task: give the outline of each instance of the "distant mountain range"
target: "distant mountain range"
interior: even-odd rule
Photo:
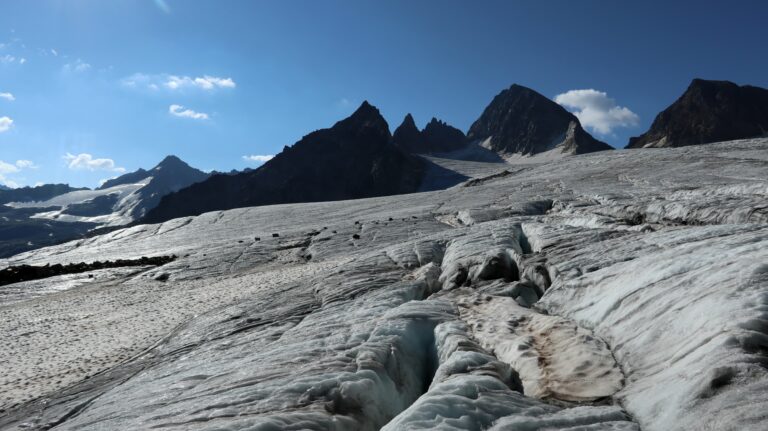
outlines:
[[[209,211],[261,205],[351,199],[416,192],[427,167],[424,161],[403,151],[392,144],[388,124],[377,109],[365,101],[352,115],[329,128],[312,132],[254,171],[233,175],[215,175],[205,181],[164,197],[158,206],[149,212],[142,222],[153,223],[183,216],[196,215]]]
[[[46,184],[34,187],[8,188],[9,187],[0,188],[0,205],[12,202],[23,202],[44,201],[59,195],[80,190],[88,190],[85,188],[73,188],[66,184]]]
[[[257,169],[207,174],[191,167],[176,157],[169,156],[151,170],[141,169],[107,181],[97,189],[76,189],[62,183],[14,189],[0,187],[0,257],[82,236],[95,228],[121,226],[133,223],[154,223],[210,211],[261,205],[353,199],[415,192],[448,187],[468,178],[438,166],[429,157],[499,162],[511,159],[544,162],[548,159],[613,149],[586,132],[577,118],[555,102],[531,89],[518,85],[514,85],[498,93],[466,133],[434,117],[421,131],[409,113],[393,133],[377,108],[365,102],[349,117],[328,128],[310,133]],[[692,145],[765,135],[768,130],[768,90],[726,82],[696,79],[676,102],[658,115],[647,132],[631,140],[627,148],[648,148]]]
[[[519,154],[530,156],[546,152],[561,156],[613,149],[608,145],[594,139],[584,130],[576,117],[551,100],[525,87],[514,85],[497,96],[474,124],[466,137],[462,131],[434,118],[422,130],[418,129],[412,116],[408,114],[392,136],[387,123],[376,108],[365,102],[348,118],[329,128],[313,132],[254,171],[235,175],[215,175],[207,180],[175,193],[168,194],[141,222],[156,223],[179,217],[195,215],[210,211],[261,205],[353,199],[420,191],[427,172],[434,172],[429,162],[415,155],[456,153],[462,155],[472,152],[461,152],[468,147],[482,147],[502,155]],[[453,185],[449,180],[444,186]]]
[[[96,228],[122,226],[139,219],[150,209],[157,205],[163,196],[208,178],[208,174],[193,168],[174,156],[168,156],[151,170],[140,169],[105,182],[102,186],[94,190],[83,188],[73,188],[65,184],[50,184],[34,187],[0,190],[0,257],[81,237]]]

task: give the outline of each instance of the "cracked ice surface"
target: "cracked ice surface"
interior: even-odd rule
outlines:
[[[544,164],[509,165],[471,162],[462,171],[477,178],[444,191],[352,201],[246,208],[174,220],[159,225],[137,226],[12,257],[0,264],[51,264],[175,254],[179,258],[167,265],[15,283],[0,290],[0,364],[0,429],[337,429],[647,430],[764,430],[768,424],[768,360],[768,229],[765,210],[768,199],[768,139],[758,139],[683,148],[619,151],[564,158]],[[450,159],[444,166],[459,169],[463,162]]]
[[[610,351],[604,342],[574,322],[557,316],[544,315],[519,306],[511,297],[487,297],[481,298],[468,298],[458,302],[463,320],[469,323],[475,337],[482,346],[494,352],[498,358],[510,364],[520,375],[526,394],[539,398],[552,398],[565,401],[592,401],[611,396],[622,387],[623,376]]]

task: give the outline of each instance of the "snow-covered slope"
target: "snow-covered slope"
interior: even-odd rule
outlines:
[[[99,189],[75,189],[63,184],[52,184],[31,188],[15,189],[0,197],[3,204],[0,208],[0,258],[86,236],[95,229],[107,227],[113,228],[129,224],[143,217],[149,209],[154,208],[164,196],[208,177],[206,173],[193,168],[174,156],[168,156],[151,170],[141,169],[107,181]]]
[[[67,263],[173,254],[179,258],[163,266],[101,271],[12,284],[0,289],[14,294],[0,312],[1,361],[6,372],[0,381],[0,429],[290,429],[697,430],[764,430],[768,425],[768,325],[768,139],[757,139],[683,148],[602,152],[559,159],[545,164],[467,164],[463,173],[488,169],[488,175],[442,191],[349,201],[243,208],[133,227],[12,257],[0,265]],[[433,158],[432,162],[455,166],[461,161]]]
[[[82,222],[95,223],[105,226],[119,226],[133,222],[133,210],[141,201],[141,196],[138,192],[153,180],[151,176],[136,183],[123,184],[104,189],[88,190],[79,190],[63,194],[41,202],[14,202],[6,205],[16,208],[47,208],[58,207],[56,210],[37,213],[31,218],[45,219],[66,222]],[[75,207],[93,202],[101,197],[105,203],[88,215],[70,214]]]

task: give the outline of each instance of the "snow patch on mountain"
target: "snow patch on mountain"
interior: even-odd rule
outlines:
[[[140,202],[142,197],[138,192],[152,181],[153,177],[148,177],[141,181],[131,184],[124,184],[104,189],[88,190],[83,190],[66,193],[41,202],[15,202],[7,205],[16,208],[43,208],[60,207],[56,210],[38,213],[31,218],[45,219],[66,222],[84,222],[97,223],[104,226],[117,226],[127,224],[133,221],[132,211]],[[116,203],[110,208],[104,208],[105,214],[86,216],[67,214],[67,210],[73,206],[92,202],[98,197],[115,196]]]

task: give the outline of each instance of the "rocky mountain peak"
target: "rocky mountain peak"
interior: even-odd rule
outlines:
[[[419,131],[411,114],[407,114],[401,125],[397,129],[393,135],[393,143],[407,152],[419,154],[450,152],[462,147],[466,144],[466,138],[463,132],[434,117],[430,121],[423,130]]]
[[[392,140],[395,145],[407,152],[415,152],[414,150],[421,146],[422,139],[420,130],[416,126],[413,116],[409,113],[405,117],[400,126],[395,131],[393,134]]]
[[[348,132],[360,133],[364,131],[367,133],[373,130],[378,134],[389,137],[390,133],[388,124],[378,109],[365,100],[352,115],[336,123],[330,130],[334,130],[341,133]]]
[[[416,127],[415,121],[411,113],[407,113],[403,120],[403,121],[399,127],[399,128],[403,128],[404,127],[418,130],[417,125]]]
[[[185,162],[176,156],[174,155],[168,155],[152,170],[167,169],[190,169],[191,167]]]
[[[575,116],[553,101],[529,88],[514,83],[507,89],[498,94],[483,112],[479,119],[472,124],[467,135],[470,140],[482,143],[489,149],[502,153],[532,155],[556,149],[563,153],[576,154],[613,149],[606,144],[597,140],[584,130]]]
[[[630,138],[627,148],[675,147],[762,136],[768,133],[768,90],[748,85],[740,86],[732,82],[698,79],[692,81],[682,96],[657,116],[647,132],[637,137]]]

